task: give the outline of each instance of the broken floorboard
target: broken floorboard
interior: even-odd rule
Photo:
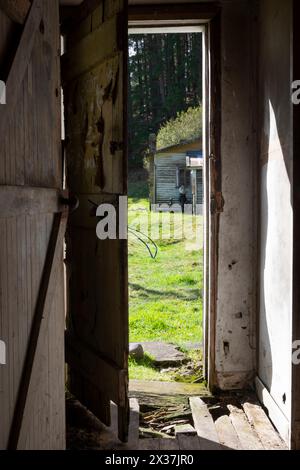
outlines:
[[[138,399],[140,405],[148,405],[160,407],[163,407],[171,403],[176,404],[188,404],[189,397],[195,396],[210,397],[211,395],[203,384],[195,384],[171,382],[147,381],[131,380],[129,383],[129,397]]]
[[[221,406],[213,406],[199,397],[191,397],[190,402],[193,418],[195,428],[197,432],[197,436],[193,436],[181,434],[169,439],[139,439],[139,450],[180,450],[184,451],[191,450],[287,450],[287,447],[275,430],[261,406],[256,400],[252,399],[248,401],[241,400],[237,408],[235,399],[231,401],[235,404],[230,404],[230,397],[227,402],[222,400]],[[215,413],[216,408],[221,408],[218,412],[221,415],[216,418]]]
[[[139,404],[137,399],[130,399],[130,410],[131,416],[129,434],[129,440],[127,444],[121,443],[117,437],[117,407],[112,403],[111,408],[112,423],[110,427],[105,426],[78,402],[74,399],[75,415],[73,410],[70,430],[70,418],[68,435],[69,439],[68,448],[74,449],[105,450],[180,450],[184,451],[191,450],[288,450],[286,445],[272,425],[264,411],[254,396],[246,399],[241,396],[215,397],[194,396],[189,398],[194,426],[198,436],[186,434],[178,434],[174,437],[166,438],[139,438]],[[75,441],[71,442],[76,430]]]

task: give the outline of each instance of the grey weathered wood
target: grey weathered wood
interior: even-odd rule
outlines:
[[[198,397],[191,397],[190,402],[194,423],[195,428],[199,437],[211,442],[214,447],[219,444],[219,440],[218,436],[213,419],[210,413],[206,404]]]
[[[129,423],[128,440],[128,447],[131,448],[138,448],[139,434],[139,421],[140,411],[139,404],[137,399],[132,398],[129,400],[130,408],[130,419]]]
[[[193,436],[197,434],[197,433],[195,429],[192,425],[188,424],[177,424],[179,425],[175,425],[175,435],[182,434],[186,434],[190,436]]]
[[[5,218],[14,217],[22,215],[30,215],[50,213],[56,213],[61,211],[63,207],[61,203],[62,192],[59,190],[48,188],[40,188],[16,186],[4,186],[0,186],[0,218]]]
[[[123,405],[125,401],[125,389],[123,385],[123,378],[124,370],[117,367],[117,365],[102,357],[89,348],[75,336],[68,332],[67,331],[65,336],[66,350],[66,360],[70,367],[79,372],[84,377],[85,377],[100,390],[106,394],[110,394],[111,400],[118,405]],[[101,374],[98,373],[101,369]]]
[[[82,33],[73,35],[72,24],[67,34],[67,50],[63,59],[62,78],[66,103],[66,132],[68,136],[66,152],[69,191],[84,200],[87,194],[93,202],[95,196],[107,194],[118,204],[118,196],[126,189],[126,139],[124,118],[126,105],[125,90],[127,55],[126,39],[125,2],[121,0],[114,2],[104,0],[103,9],[99,10],[100,2],[80,20],[83,28]],[[127,440],[129,415],[127,359],[128,351],[128,309],[127,240],[98,240],[96,233],[97,220],[93,204],[87,203],[83,219],[75,214],[70,217],[67,241],[68,303],[68,324],[71,334],[86,346],[86,354],[97,367],[79,366],[75,358],[69,368],[71,392],[94,413],[99,413],[99,399],[90,386],[91,381],[98,391],[105,392],[101,413],[105,416],[105,410],[109,409],[109,400],[115,401],[118,406],[118,435],[123,442]],[[112,380],[102,379],[109,374],[107,363],[116,368],[117,373],[112,375]],[[124,143],[124,148],[113,152],[114,139]],[[86,34],[86,25],[91,25],[91,34]],[[94,14],[97,6],[97,13],[102,13],[101,19]],[[86,360],[82,355],[80,362],[85,364]]]
[[[74,7],[61,7],[61,30],[63,35],[72,36],[73,32],[82,29],[82,23],[84,23],[88,18],[89,20],[94,13],[99,8],[99,4],[103,9],[103,2],[100,0],[86,0],[79,5]]]
[[[274,425],[278,431],[283,440],[287,443],[289,443],[289,439],[290,431],[289,433],[290,424],[288,419],[278,405],[269,392],[265,386],[257,376],[255,381],[257,397],[260,403],[262,403],[268,411],[269,416]]]
[[[39,0],[40,13],[23,27],[16,25],[0,8],[0,55],[2,78],[7,77],[8,95],[7,106],[1,106],[0,119],[6,129],[2,133],[0,167],[0,186],[6,187],[1,191],[2,217],[5,210],[7,217],[0,220],[1,233],[0,256],[1,263],[0,282],[1,299],[0,314],[1,334],[8,346],[8,361],[6,367],[0,370],[1,395],[0,406],[0,449],[6,448],[16,400],[44,266],[57,202],[51,202],[48,191],[58,194],[62,186],[60,142],[60,118],[61,114],[59,86],[59,6],[57,0]],[[34,363],[18,445],[20,449],[65,449],[64,356],[64,303],[63,242],[56,277],[57,282],[47,329],[42,325],[36,353],[39,363]],[[32,207],[26,207],[26,200],[12,210],[8,210],[12,194],[16,188],[20,196],[26,192],[31,187],[37,198],[46,198],[35,203]],[[42,16],[44,21],[43,35],[39,28]],[[34,188],[46,188],[46,193],[40,192]],[[35,200],[29,198],[28,206]],[[17,54],[12,57],[17,46]]]
[[[114,53],[117,48],[117,17],[113,17],[102,25],[96,30],[87,35],[66,54],[62,57],[63,79],[65,83],[93,69],[108,57],[114,54]],[[98,47],[99,44],[106,44],[106,47]]]
[[[230,418],[234,428],[237,434],[243,450],[263,450],[264,448],[255,430],[250,426],[249,422],[246,417],[246,416],[242,410],[233,405],[227,405],[230,412]]]
[[[42,8],[43,0],[33,0],[33,2],[25,24],[21,39],[10,70],[6,84],[6,97],[7,105],[2,106],[0,117],[0,135],[4,135],[5,128],[8,124],[9,116],[14,112],[17,101],[19,97],[20,88],[30,59],[35,40],[36,33],[42,17]]]
[[[160,439],[152,438],[148,438],[144,439],[140,439],[139,442],[139,450],[159,450],[160,448]]]
[[[160,439],[159,448],[161,450],[179,450],[179,444],[178,439],[170,438],[172,439]]]
[[[183,434],[179,434],[177,437],[179,445],[179,449],[182,451],[193,450],[198,451],[196,450],[201,450],[200,439],[196,436],[188,436]]]
[[[144,5],[129,5],[129,21],[133,23],[136,21],[143,21],[147,20],[151,21],[160,20],[175,20],[179,18],[182,19],[211,19],[219,10],[219,5],[212,2],[203,3],[177,4],[172,4],[172,9],[168,4]]]
[[[0,0],[0,7],[11,20],[20,24],[23,24],[25,20],[31,5],[29,0]]]
[[[242,448],[239,438],[234,427],[228,415],[224,415],[215,420],[215,425],[219,439],[221,445],[226,446],[226,448],[234,450],[241,450]]]
[[[175,149],[168,152],[157,152],[154,158],[154,166],[153,171],[156,173],[152,176],[155,181],[155,186],[153,189],[155,196],[155,204],[168,204],[171,199],[172,199],[174,205],[179,203],[179,192],[176,186],[176,178],[177,168],[183,170],[189,171],[186,167],[186,153],[189,149],[187,145],[185,150]],[[203,181],[202,170],[197,169],[197,204],[203,204]],[[185,186],[188,203],[192,204],[192,189],[190,184]],[[202,145],[199,140],[199,152],[201,149]]]
[[[117,436],[118,432],[118,409],[116,404],[112,402],[110,404],[110,410],[111,420],[110,429],[115,436]]]
[[[46,337],[49,318],[56,289],[57,275],[58,266],[61,261],[63,240],[66,227],[66,217],[61,214],[57,214],[54,219],[52,231],[46,258],[44,271],[42,277],[34,316],[29,338],[27,351],[18,393],[17,401],[15,406],[13,419],[10,431],[8,446],[8,450],[16,450],[18,447],[19,438],[23,422],[23,418],[25,410],[30,383],[34,379],[32,374],[36,358],[36,352],[38,343],[40,339],[42,324],[46,325],[44,329],[44,335]],[[38,381],[37,374],[35,376]]]
[[[263,445],[265,450],[281,450],[286,449],[286,446],[281,439],[278,434],[273,427],[271,423],[263,410],[259,404],[252,403],[248,402],[243,402],[243,408],[248,419],[252,427],[253,426]]]
[[[210,394],[205,387],[201,384],[193,384],[174,382],[149,381],[135,380],[131,380],[129,385],[129,389],[131,393],[139,392],[143,392],[151,394],[164,395],[173,395],[194,396],[210,396]]]

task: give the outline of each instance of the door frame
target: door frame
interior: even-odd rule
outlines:
[[[292,309],[292,342],[299,341],[300,335],[300,318],[299,314],[300,306],[300,291],[299,287],[300,281],[300,245],[298,241],[300,237],[300,220],[299,215],[300,209],[299,190],[294,190],[292,195],[293,199],[292,201],[294,214],[293,223],[293,277],[292,300],[293,304]],[[300,365],[292,364],[292,389],[291,404],[290,445],[291,449],[300,449]],[[300,33],[297,22],[300,17],[300,4],[295,0],[293,0],[293,36],[291,45],[292,65],[292,80],[299,80],[300,76],[300,60],[298,52],[298,46],[300,38]],[[292,124],[293,134],[292,140],[293,162],[293,186],[300,178],[300,162],[298,156],[300,148],[300,136],[299,132],[300,124],[300,105],[293,105],[293,120]]]
[[[220,214],[223,210],[221,176],[221,5],[215,2],[211,3],[200,2],[196,4],[131,5],[128,9],[128,21],[129,27],[174,26],[188,26],[195,25],[204,27],[203,42],[203,144],[204,167],[203,171],[204,179],[204,247],[203,251],[204,271],[203,336],[204,375],[210,389],[213,390],[216,384],[215,361],[216,313],[218,268],[218,242]]]

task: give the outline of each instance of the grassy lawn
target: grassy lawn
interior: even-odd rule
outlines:
[[[145,354],[142,360],[137,361],[131,358],[129,360],[129,374],[131,379],[158,381],[172,381],[192,383],[204,382],[202,374],[202,369],[198,362],[202,360],[202,352],[198,350],[194,350],[185,352],[190,361],[189,363],[190,369],[188,376],[184,376],[184,372],[186,369],[185,365],[172,369],[160,369],[156,367],[151,356]]]
[[[202,338],[202,240],[198,240],[198,245],[191,238],[192,230],[196,229],[202,236],[202,217],[174,213],[170,219],[170,228],[167,224],[167,233],[170,229],[171,236],[166,235],[163,239],[155,240],[158,250],[156,258],[152,259],[146,248],[132,233],[129,238],[129,288],[130,310],[130,342],[153,341],[164,341],[173,343],[183,347],[186,341],[199,342]],[[163,222],[171,216],[164,214],[150,213],[145,182],[137,182],[130,186],[129,211],[129,227],[134,227],[144,233],[151,228],[152,233],[161,233]],[[130,360],[130,378],[169,380],[168,375],[164,376],[151,365],[151,358],[146,357],[140,364]],[[184,236],[179,239],[184,227]]]

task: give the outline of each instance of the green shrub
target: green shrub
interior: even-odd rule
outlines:
[[[164,125],[160,129],[157,138],[157,148],[161,149],[169,146],[176,145],[182,142],[187,142],[195,140],[201,137],[202,133],[202,106],[193,108],[189,108],[186,112],[182,112],[178,113],[176,118],[169,121]]]

